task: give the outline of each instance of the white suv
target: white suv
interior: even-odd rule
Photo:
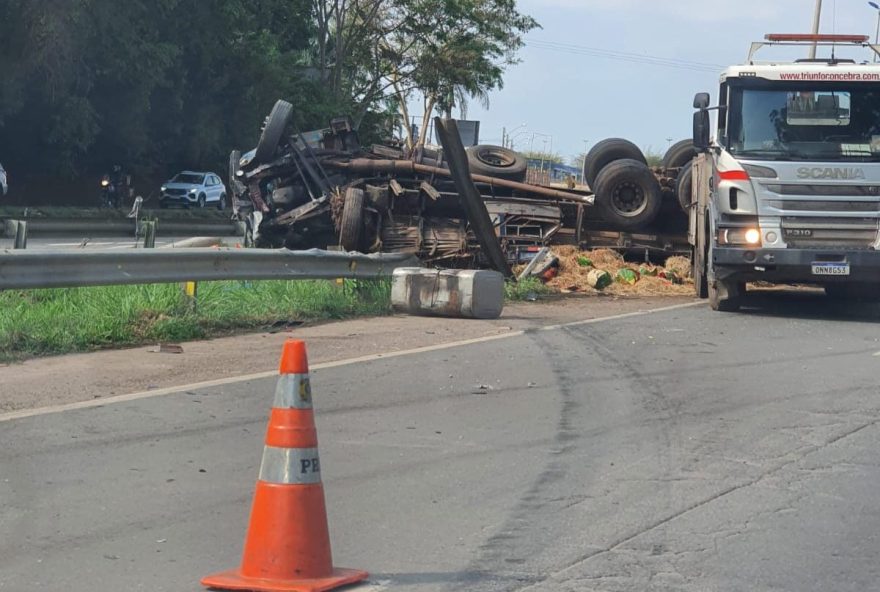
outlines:
[[[183,171],[167,182],[161,188],[160,207],[164,208],[176,203],[185,207],[193,205],[204,208],[208,204],[214,204],[220,210],[225,208],[227,196],[226,188],[217,174],[207,172]]]

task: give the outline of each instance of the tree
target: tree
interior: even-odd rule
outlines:
[[[540,151],[527,151],[521,153],[529,160],[533,160],[547,162],[552,162],[558,164],[564,164],[564,159],[560,154]]]
[[[502,86],[504,69],[508,66],[517,63],[516,52],[523,44],[522,36],[539,25],[534,19],[517,11],[514,0],[398,0],[398,13],[404,17],[388,37],[388,50],[393,57],[391,77],[410,146],[424,144],[428,127],[424,124],[418,137],[414,140],[406,105],[415,92],[423,97],[422,121],[427,122],[435,109],[450,118],[454,107],[464,105],[468,96],[487,101],[489,92]]]
[[[654,149],[650,146],[648,146],[642,150],[646,160],[649,167],[656,167],[662,164],[663,153]]]
[[[51,175],[70,178],[95,173],[116,161],[143,175],[162,176],[180,167],[223,168],[231,146],[253,147],[263,117],[277,98],[287,96],[297,104],[299,123],[326,122],[326,98],[306,74],[313,24],[310,0],[218,0],[209,3],[201,0],[92,0],[6,0],[0,4],[0,65],[5,77],[0,89],[0,159],[20,180]]]

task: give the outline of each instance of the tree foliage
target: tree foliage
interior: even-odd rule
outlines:
[[[516,10],[515,0],[124,0],[0,0],[0,158],[19,187],[25,178],[92,178],[117,161],[130,171],[154,179],[186,167],[222,171],[231,148],[246,150],[255,144],[264,117],[279,97],[294,103],[295,125],[302,129],[324,127],[331,116],[351,113],[366,139],[399,112],[409,126],[407,104],[418,92],[424,99],[426,120],[436,108],[447,114],[471,98],[484,100],[488,92],[501,86],[505,68],[514,62],[524,34],[538,24]]]
[[[565,163],[564,158],[559,153],[539,151],[522,151],[523,156],[529,160],[552,162],[560,165]]]
[[[72,176],[122,162],[131,170],[154,171],[184,166],[205,167],[221,164],[233,145],[252,146],[264,115],[279,96],[293,98],[302,122],[327,118],[320,108],[326,102],[319,86],[302,80],[313,24],[308,0],[125,0],[6,0],[0,4],[0,64],[0,157],[9,169],[25,174],[48,174]]]

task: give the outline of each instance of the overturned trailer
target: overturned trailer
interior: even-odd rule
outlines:
[[[421,149],[411,153],[401,146],[379,145],[363,150],[349,118],[335,118],[327,129],[305,133],[291,132],[291,104],[279,100],[266,120],[257,148],[243,155],[235,150],[230,157],[230,175],[235,215],[246,224],[246,245],[271,248],[342,248],[349,251],[376,252],[405,252],[415,254],[425,263],[449,267],[490,266],[485,232],[476,231],[478,227],[462,200],[461,178],[456,179],[456,168],[464,169],[494,227],[491,240],[498,245],[509,263],[521,260],[538,247],[552,243],[582,244],[601,229],[590,228],[588,212],[595,198],[589,191],[567,190],[525,183],[526,161],[521,155],[501,147],[484,145],[468,148],[457,166],[451,150],[461,150],[447,146],[437,150]],[[671,241],[647,234],[647,242],[667,249]],[[623,234],[616,236],[622,249],[633,242]]]

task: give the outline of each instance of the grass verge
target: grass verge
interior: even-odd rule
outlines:
[[[168,341],[191,340],[232,333],[237,330],[252,329],[280,322],[346,318],[353,316],[386,314],[390,313],[390,281],[345,281],[343,285],[325,281],[222,281],[200,283],[194,308],[183,296],[178,284],[161,284],[0,292],[0,361],[8,362],[28,357]]]

